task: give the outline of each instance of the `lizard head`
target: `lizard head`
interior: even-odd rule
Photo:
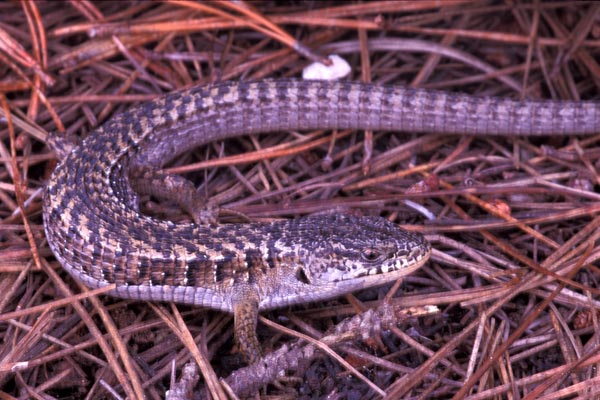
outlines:
[[[393,281],[414,271],[424,264],[430,256],[431,249],[430,245],[421,234],[407,231],[381,217],[358,217],[347,215],[325,215],[294,220],[293,225],[286,228],[293,231],[293,239],[284,236],[279,240],[278,247],[292,249],[297,261],[287,273],[292,274],[298,285],[311,288],[315,298],[333,297],[359,289],[377,286]]]

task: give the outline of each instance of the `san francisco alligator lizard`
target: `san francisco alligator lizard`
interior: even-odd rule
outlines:
[[[382,218],[335,215],[303,218],[264,224],[257,223],[213,226],[192,223],[178,224],[139,214],[135,190],[154,194],[162,190],[131,182],[142,176],[151,176],[166,163],[189,148],[240,135],[288,130],[331,129],[359,129],[480,135],[557,135],[600,133],[600,102],[569,102],[517,101],[349,82],[268,80],[260,82],[225,82],[174,93],[131,109],[113,118],[95,131],[62,161],[48,182],[43,201],[44,224],[48,242],[57,259],[72,276],[93,289],[116,283],[113,295],[126,298],[195,304],[234,313],[236,337],[251,362],[257,359],[259,346],[254,333],[258,311],[335,297],[352,291],[393,281],[419,268],[429,258],[430,246],[421,235],[404,231]],[[188,183],[173,177],[164,177],[168,185],[189,191]]]

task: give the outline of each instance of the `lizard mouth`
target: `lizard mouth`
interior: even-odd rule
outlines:
[[[426,250],[422,250],[417,254],[410,258],[410,261],[404,260],[400,260],[394,265],[381,266],[369,270],[358,276],[339,280],[334,284],[339,288],[345,288],[342,290],[352,291],[379,286],[396,280],[410,274],[418,269],[426,263],[430,257],[432,249],[428,248]]]
[[[334,266],[328,265],[320,269],[316,279],[311,279],[310,273],[306,283],[311,284],[316,287],[334,284],[337,288],[343,287],[350,291],[354,287],[359,288],[369,286],[375,286],[396,280],[400,277],[407,275],[418,269],[429,259],[431,252],[431,245],[424,240],[411,245],[389,252],[381,251],[377,252],[378,257],[373,259],[363,259],[357,262],[351,257],[340,261]]]

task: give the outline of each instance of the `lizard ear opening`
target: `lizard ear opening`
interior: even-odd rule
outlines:
[[[298,281],[305,284],[309,284],[311,283],[303,268],[297,268],[295,276]]]

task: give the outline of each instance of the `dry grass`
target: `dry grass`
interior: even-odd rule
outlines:
[[[240,216],[260,221],[334,210],[381,215],[429,236],[436,250],[432,261],[397,287],[372,290],[325,304],[313,304],[265,314],[258,333],[266,352],[279,351],[269,359],[267,371],[245,368],[232,349],[232,317],[198,308],[118,300],[83,290],[61,269],[49,251],[42,226],[41,195],[44,182],[55,166],[55,156],[44,143],[49,130],[84,136],[120,110],[178,88],[217,80],[296,76],[313,56],[340,53],[353,65],[353,79],[507,97],[573,99],[597,98],[600,81],[599,3],[561,2],[440,2],[267,2],[243,3],[139,2],[6,2],[0,3],[0,234],[0,398],[110,398],[119,396],[161,398],[176,379],[183,399],[191,387],[197,396],[228,397],[228,386],[238,394],[283,398],[403,398],[594,398],[599,392],[598,283],[599,194],[599,137],[536,139],[512,138],[480,139],[467,137],[354,132],[287,134],[239,139],[197,150],[181,160],[181,164],[207,161],[192,174],[220,208],[223,222]],[[170,219],[183,218],[170,204],[148,203],[147,208]],[[298,333],[323,340],[319,351],[296,342]],[[289,370],[273,380],[284,366]],[[12,126],[4,117],[10,110]]]

